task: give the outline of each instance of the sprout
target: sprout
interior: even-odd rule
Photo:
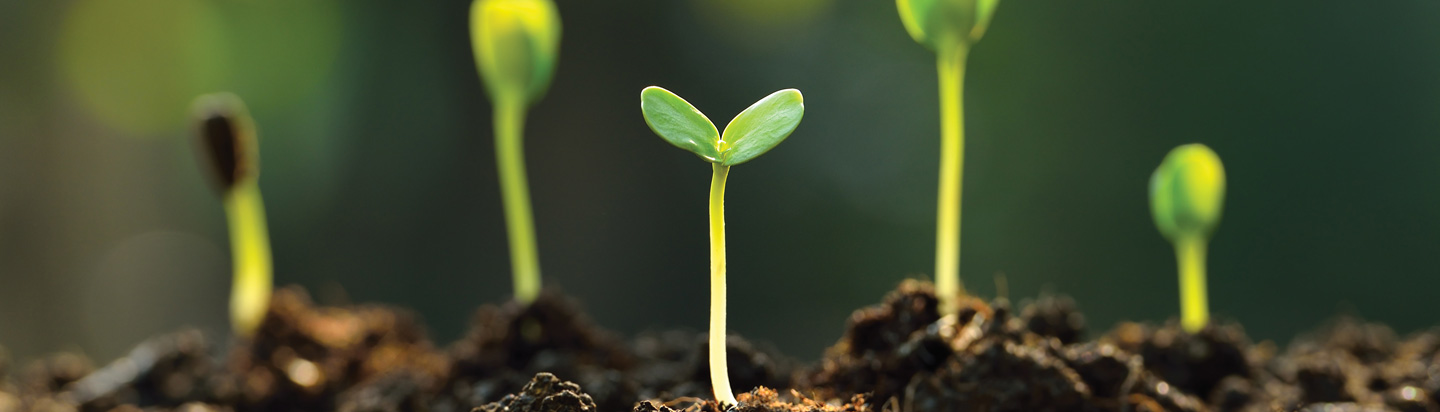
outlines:
[[[272,265],[265,213],[258,183],[259,168],[257,139],[254,124],[243,102],[233,94],[220,93],[201,96],[192,103],[202,156],[209,165],[221,195],[228,220],[234,273],[230,305],[232,328],[238,336],[251,336],[259,326],[269,303],[272,286]]]
[[[533,302],[539,293],[541,281],[525,167],[522,137],[526,108],[542,97],[552,78],[558,52],[560,33],[559,17],[555,7],[549,0],[477,0],[472,4],[471,15],[472,40],[477,66],[493,104],[496,153],[509,238],[516,300],[526,303]]]
[[[1206,293],[1205,266],[1207,243],[1222,214],[1225,185],[1224,169],[1218,156],[1204,144],[1188,144],[1173,149],[1153,174],[1150,183],[1151,208],[1154,220],[1162,235],[1174,244],[1178,263],[1181,293],[1182,327],[1190,333],[1199,332],[1208,322],[1208,306]]]
[[[938,201],[935,282],[942,316],[958,312],[958,297],[965,294],[959,278],[959,262],[964,149],[963,110],[963,90],[965,62],[971,45],[979,40],[987,29],[999,0],[897,0],[896,4],[902,21],[910,35],[918,42],[936,52],[939,81],[942,143]]]
[[[766,152],[788,137],[798,125],[803,115],[804,108],[802,95],[798,90],[788,89],[777,91],[755,103],[736,116],[721,134],[706,116],[683,99],[660,87],[650,86],[641,91],[641,107],[645,121],[655,133],[670,143],[693,153],[713,164],[709,207],[711,251],[711,312],[709,338],[709,364],[713,389],[722,409],[728,409],[738,404],[729,385],[726,357],[726,260],[724,222],[724,190],[730,167],[750,160]]]

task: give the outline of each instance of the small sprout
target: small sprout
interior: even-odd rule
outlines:
[[[496,153],[511,253],[512,269],[516,300],[525,303],[533,302],[539,294],[541,284],[532,213],[524,161],[523,132],[527,107],[543,96],[552,78],[557,58],[560,36],[560,22],[555,6],[550,0],[474,0],[471,11],[472,44],[478,69],[493,104]]]
[[[896,0],[897,6],[904,26],[913,39],[931,49],[938,52],[949,47],[966,46],[977,41],[983,36],[989,25],[999,0]]]
[[[708,340],[710,373],[715,396],[723,410],[738,405],[729,384],[726,357],[726,257],[724,224],[724,190],[730,167],[750,160],[770,150],[790,135],[798,125],[803,115],[804,107],[802,94],[796,89],[780,90],[762,99],[740,113],[729,123],[722,135],[706,116],[683,99],[663,88],[652,86],[641,91],[641,106],[644,119],[653,131],[669,143],[693,153],[713,164],[709,207],[711,252],[711,314]]]
[[[1174,244],[1177,256],[1181,294],[1181,325],[1187,332],[1196,333],[1208,323],[1208,307],[1205,276],[1206,253],[1208,240],[1218,224],[1222,214],[1225,186],[1225,176],[1223,166],[1218,156],[1204,144],[1186,144],[1173,149],[1153,174],[1150,183],[1150,191],[1152,215],[1161,234]]]
[[[259,168],[257,139],[254,124],[243,102],[233,94],[219,93],[201,96],[193,102],[192,109],[197,125],[198,142],[204,162],[208,164],[221,195],[228,220],[234,274],[230,304],[232,328],[238,336],[251,336],[259,326],[269,304],[272,286],[272,265],[265,213],[258,183]]]
[[[963,108],[963,92],[965,64],[970,47],[983,36],[1000,0],[895,0],[904,27],[917,42],[936,52],[939,78],[941,122],[941,158],[938,194],[935,284],[942,316],[958,313],[958,298],[965,293],[959,278],[959,262],[964,149]]]

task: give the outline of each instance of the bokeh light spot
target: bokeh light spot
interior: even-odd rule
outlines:
[[[794,39],[808,33],[816,19],[829,10],[833,0],[697,0],[695,4],[698,15],[715,34],[741,47],[754,50],[767,50],[794,43]]]
[[[72,5],[64,20],[58,51],[63,78],[87,109],[107,125],[132,134],[145,135],[181,125],[187,113],[183,110],[196,95],[220,86],[225,75],[222,32],[217,15],[210,3],[197,0],[132,0],[128,1],[80,0]]]

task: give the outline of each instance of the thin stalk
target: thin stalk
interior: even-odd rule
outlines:
[[[1183,329],[1190,333],[1196,333],[1202,330],[1208,322],[1208,304],[1205,278],[1207,241],[1202,238],[1188,238],[1178,240],[1175,244],[1179,271],[1181,294],[1181,322]]]
[[[250,336],[259,327],[269,303],[272,286],[272,263],[268,232],[263,203],[257,182],[252,178],[240,183],[225,194],[223,202],[228,221],[234,273],[230,306],[232,326],[238,336]]]
[[[733,394],[728,377],[726,338],[726,259],[724,209],[724,193],[729,167],[716,163],[713,167],[709,206],[711,257],[711,288],[710,329],[708,337],[710,374],[715,395],[723,410],[738,404]]]
[[[959,278],[959,270],[964,147],[963,104],[963,93],[965,66],[968,49],[964,46],[955,46],[942,49],[937,60],[940,93],[941,147],[940,173],[938,193],[935,279],[941,315],[950,315],[958,312],[958,297],[965,293]]]
[[[523,146],[523,130],[525,118],[525,106],[522,102],[496,102],[494,109],[494,121],[497,162],[510,247],[515,299],[527,304],[537,299],[541,284],[532,213],[525,166]]]

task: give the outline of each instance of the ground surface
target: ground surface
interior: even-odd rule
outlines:
[[[729,336],[729,372],[744,412],[944,411],[1440,411],[1440,332],[1428,331],[1401,339],[1385,326],[1343,318],[1282,350],[1267,342],[1251,343],[1238,324],[1212,324],[1198,334],[1183,333],[1173,322],[1164,325],[1122,324],[1087,341],[1084,318],[1067,297],[1045,297],[1013,307],[1006,301],[966,300],[959,316],[939,317],[933,290],[924,282],[906,281],[875,306],[857,310],[819,364],[802,366],[762,345]],[[259,332],[222,353],[200,333],[184,331],[144,341],[122,360],[97,368],[79,354],[60,354],[15,368],[0,354],[0,412],[25,411],[366,411],[505,412],[633,411],[638,412],[718,411],[710,392],[704,334],[675,332],[645,335],[627,341],[590,323],[574,302],[549,292],[529,306],[511,302],[479,308],[467,336],[446,348],[436,347],[408,311],[382,306],[315,307],[301,289],[279,290]]]

